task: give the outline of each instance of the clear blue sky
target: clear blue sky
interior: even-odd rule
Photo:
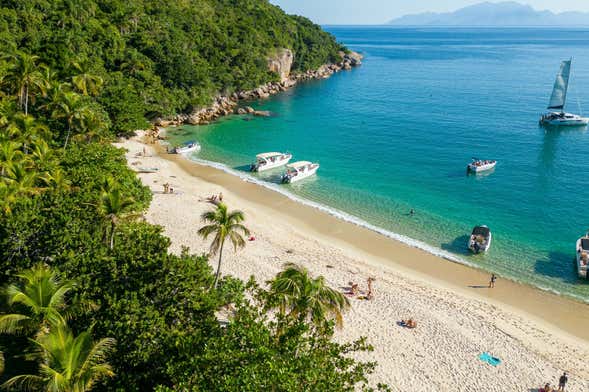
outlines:
[[[452,11],[465,6],[479,3],[485,0],[270,0],[271,3],[278,5],[289,14],[303,15],[320,24],[380,24],[392,19],[406,14],[423,12],[427,11],[442,12]],[[528,4],[539,10],[547,9],[556,12],[575,10],[589,12],[589,0],[523,0],[519,2]]]

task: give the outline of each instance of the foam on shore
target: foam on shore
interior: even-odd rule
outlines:
[[[419,249],[446,260],[480,270],[487,271],[481,266],[470,262],[455,254],[449,252],[416,239],[379,227],[351,214],[329,206],[298,196],[287,190],[279,184],[273,183],[256,178],[246,172],[234,169],[222,163],[203,159],[193,155],[183,155],[183,157],[198,164],[214,168],[237,177],[245,181],[265,188],[278,193],[298,203],[314,208],[337,218],[341,220],[367,229],[411,247]],[[533,287],[556,295],[569,297],[584,303],[589,303],[589,299],[582,296],[571,293],[565,294],[553,288],[535,284],[531,284],[513,276],[509,275],[503,277],[520,284],[529,285]]]

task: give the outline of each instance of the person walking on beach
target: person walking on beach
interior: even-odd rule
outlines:
[[[495,282],[497,278],[495,274],[492,274],[490,280],[489,284],[489,288],[494,288],[495,284]]]
[[[566,384],[568,381],[568,377],[566,372],[565,371],[559,379],[559,382],[558,391],[565,391]]]
[[[368,291],[366,297],[366,299],[371,300],[375,297],[374,296],[372,289],[372,283],[375,279],[376,278],[369,277],[367,281]]]

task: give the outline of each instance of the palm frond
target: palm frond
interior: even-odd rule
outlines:
[[[31,319],[28,316],[19,314],[7,314],[0,316],[0,334],[20,334],[23,330],[23,322]]]

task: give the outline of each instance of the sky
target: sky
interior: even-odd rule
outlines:
[[[431,11],[436,12],[444,12],[453,11],[462,7],[482,2],[485,0],[270,0],[271,3],[278,5],[289,14],[296,14],[306,16],[316,23],[321,24],[381,24],[395,18],[408,14]],[[538,10],[550,10],[554,12],[571,11],[582,11],[589,12],[589,0],[520,0],[519,2],[528,4]]]

